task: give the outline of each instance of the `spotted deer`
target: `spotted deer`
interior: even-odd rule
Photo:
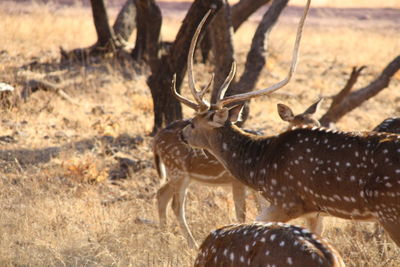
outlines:
[[[158,132],[153,141],[153,151],[155,163],[158,174],[162,179],[163,186],[157,192],[157,204],[160,222],[162,228],[166,229],[167,206],[172,198],[172,208],[178,220],[181,229],[185,235],[190,246],[198,246],[188,226],[185,215],[185,203],[187,191],[190,183],[195,182],[210,186],[222,186],[227,185],[232,187],[232,192],[237,219],[240,223],[245,221],[245,197],[246,193],[245,185],[233,178],[220,162],[219,163],[215,157],[207,151],[192,148],[183,142],[180,137],[182,129],[190,123],[188,120],[180,120],[172,123]],[[169,180],[165,181],[168,174]]]
[[[294,126],[307,125],[316,126],[320,126],[320,122],[315,116],[319,109],[323,99],[322,97],[320,100],[313,104],[309,107],[302,113],[295,115],[290,107],[280,103],[277,104],[278,113],[282,120],[289,122],[289,129]],[[384,120],[371,131],[380,132],[395,133],[400,134],[400,118],[395,117],[393,118],[388,118]],[[321,215],[316,217],[312,216],[307,219],[310,228],[312,228],[318,233],[322,234],[323,230],[323,219]]]
[[[194,149],[183,142],[180,137],[182,129],[191,123],[187,120],[183,120],[174,122],[158,132],[153,141],[153,151],[155,164],[159,177],[161,177],[163,185],[157,192],[157,204],[161,227],[166,228],[166,219],[168,203],[172,200],[172,208],[179,222],[180,227],[187,238],[190,246],[197,246],[186,220],[185,215],[185,203],[187,190],[190,184],[195,182],[211,186],[231,186],[237,220],[240,222],[245,222],[245,185],[233,177],[213,155],[206,151]],[[322,101],[318,100],[303,112],[295,115],[291,108],[283,104],[277,104],[278,112],[281,118],[289,123],[289,127],[297,126],[305,124],[319,126],[319,122],[314,116],[318,110]],[[260,207],[266,205],[256,196]],[[246,130],[246,132],[251,133],[261,134],[254,131]],[[166,182],[167,174],[171,178]]]
[[[225,226],[214,231],[208,235],[202,244],[194,265],[195,267],[234,266],[261,266],[300,267],[323,266],[340,267],[345,266],[343,261],[340,255],[333,246],[321,238],[313,234],[307,229],[296,226],[280,223],[254,223],[250,224],[238,224]]]
[[[200,24],[192,40],[188,61],[189,87],[196,102],[177,94],[173,80],[172,89],[177,99],[195,110],[196,114],[182,131],[182,139],[193,147],[207,149],[219,160],[232,175],[248,186],[260,192],[272,204],[258,216],[259,220],[268,222],[273,221],[285,222],[299,217],[317,213],[324,213],[345,219],[366,220],[374,220],[380,223],[396,244],[400,247],[400,135],[387,133],[367,132],[345,132],[313,126],[294,127],[278,135],[258,137],[244,132],[233,124],[239,117],[243,102],[255,97],[269,94],[285,86],[290,80],[295,70],[303,25],[310,4],[309,0],[299,24],[289,74],[283,80],[267,88],[251,92],[224,97],[224,93],[235,74],[235,63],[233,63],[230,73],[219,90],[219,97],[215,103],[209,104],[202,99],[209,86],[198,92],[193,75],[193,51],[206,16]]]

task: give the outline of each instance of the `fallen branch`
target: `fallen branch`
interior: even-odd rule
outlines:
[[[357,81],[360,74],[361,74],[362,70],[366,68],[366,66],[363,66],[358,68],[355,66],[353,68],[349,78],[346,84],[342,90],[337,94],[334,96],[331,104],[331,108],[339,104],[347,97]]]
[[[52,92],[56,94],[65,100],[72,104],[76,105],[80,105],[78,102],[71,97],[61,88],[60,88],[55,84],[47,81],[34,79],[31,79],[27,81],[26,80],[24,88],[21,94],[21,97],[25,100],[29,97],[31,93],[41,90]]]

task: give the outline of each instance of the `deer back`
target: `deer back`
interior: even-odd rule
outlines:
[[[388,118],[383,121],[373,129],[373,131],[380,132],[381,132],[400,133],[400,118],[396,118]]]
[[[209,234],[201,246],[194,266],[198,267],[205,266],[209,267],[216,266],[325,266],[344,266],[343,260],[339,254],[329,243],[305,229],[297,226],[279,223],[254,223],[252,224],[238,224],[226,226],[216,230]]]

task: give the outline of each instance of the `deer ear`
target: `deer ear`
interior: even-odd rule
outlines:
[[[279,103],[277,105],[278,113],[282,120],[290,122],[291,121],[294,119],[294,115],[290,107],[287,106],[283,104]]]
[[[228,120],[233,123],[237,123],[236,122],[241,120],[241,116],[244,105],[245,104],[241,104],[228,108],[223,108],[216,111],[214,113],[212,117],[212,121],[211,124],[215,127],[222,127],[226,122]]]
[[[241,104],[234,106],[229,109],[229,121],[232,121],[230,122],[235,123],[239,121],[242,121],[242,116],[244,105],[245,104]]]
[[[225,108],[223,108],[218,110],[217,110],[213,113],[212,118],[211,124],[215,127],[222,127],[228,119],[229,115],[229,110]]]
[[[317,102],[313,104],[309,107],[307,109],[303,114],[310,114],[310,115],[314,114],[318,111],[320,107],[322,102],[323,102],[323,98],[322,98],[317,101]]]

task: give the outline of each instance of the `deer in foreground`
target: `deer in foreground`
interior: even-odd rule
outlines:
[[[186,220],[185,215],[185,203],[187,190],[191,182],[195,182],[211,186],[222,186],[227,185],[232,187],[232,192],[236,213],[236,217],[239,222],[244,222],[246,208],[245,204],[246,192],[245,185],[233,177],[215,157],[207,151],[203,151],[191,148],[180,139],[182,129],[191,123],[187,120],[183,120],[174,122],[158,132],[153,141],[153,150],[155,163],[158,174],[162,179],[163,186],[157,192],[157,202],[160,224],[164,229],[166,225],[167,204],[172,200],[172,208],[179,222],[180,227],[184,233],[190,246],[197,246]],[[313,117],[319,108],[321,100],[320,100],[309,107],[302,113],[295,115],[290,107],[283,104],[278,104],[278,112],[282,120],[287,121],[290,127],[297,126],[305,124],[319,126],[319,121]],[[171,177],[167,183],[165,180],[167,175]],[[263,206],[259,201],[259,206]],[[250,133],[250,130],[244,130]]]
[[[214,231],[208,235],[202,244],[194,265],[196,267],[231,266],[282,266],[300,267],[323,266],[340,267],[345,266],[343,261],[340,255],[333,246],[321,238],[313,234],[308,230],[300,227],[281,223],[254,223],[250,224],[238,224],[225,226]]]
[[[210,105],[202,99],[209,86],[198,92],[193,75],[193,51],[206,16],[201,22],[192,40],[188,60],[189,87],[194,97],[195,102],[184,97],[176,92],[174,79],[172,89],[177,99],[186,105],[196,110],[196,114],[182,132],[182,139],[192,146],[209,150],[219,160],[232,175],[248,186],[260,192],[271,204],[258,216],[259,220],[268,222],[275,221],[285,222],[299,217],[317,213],[324,213],[345,219],[372,220],[379,222],[396,244],[400,247],[400,135],[387,133],[367,132],[344,132],[313,126],[294,127],[278,135],[260,137],[245,133],[233,124],[239,117],[243,102],[258,96],[269,94],[285,86],[290,80],[295,70],[302,28],[310,1],[308,0],[305,10],[298,27],[291,66],[287,77],[282,81],[267,88],[256,91],[224,97],[225,92],[234,76],[236,68],[234,62],[228,76],[219,91],[218,100]]]

